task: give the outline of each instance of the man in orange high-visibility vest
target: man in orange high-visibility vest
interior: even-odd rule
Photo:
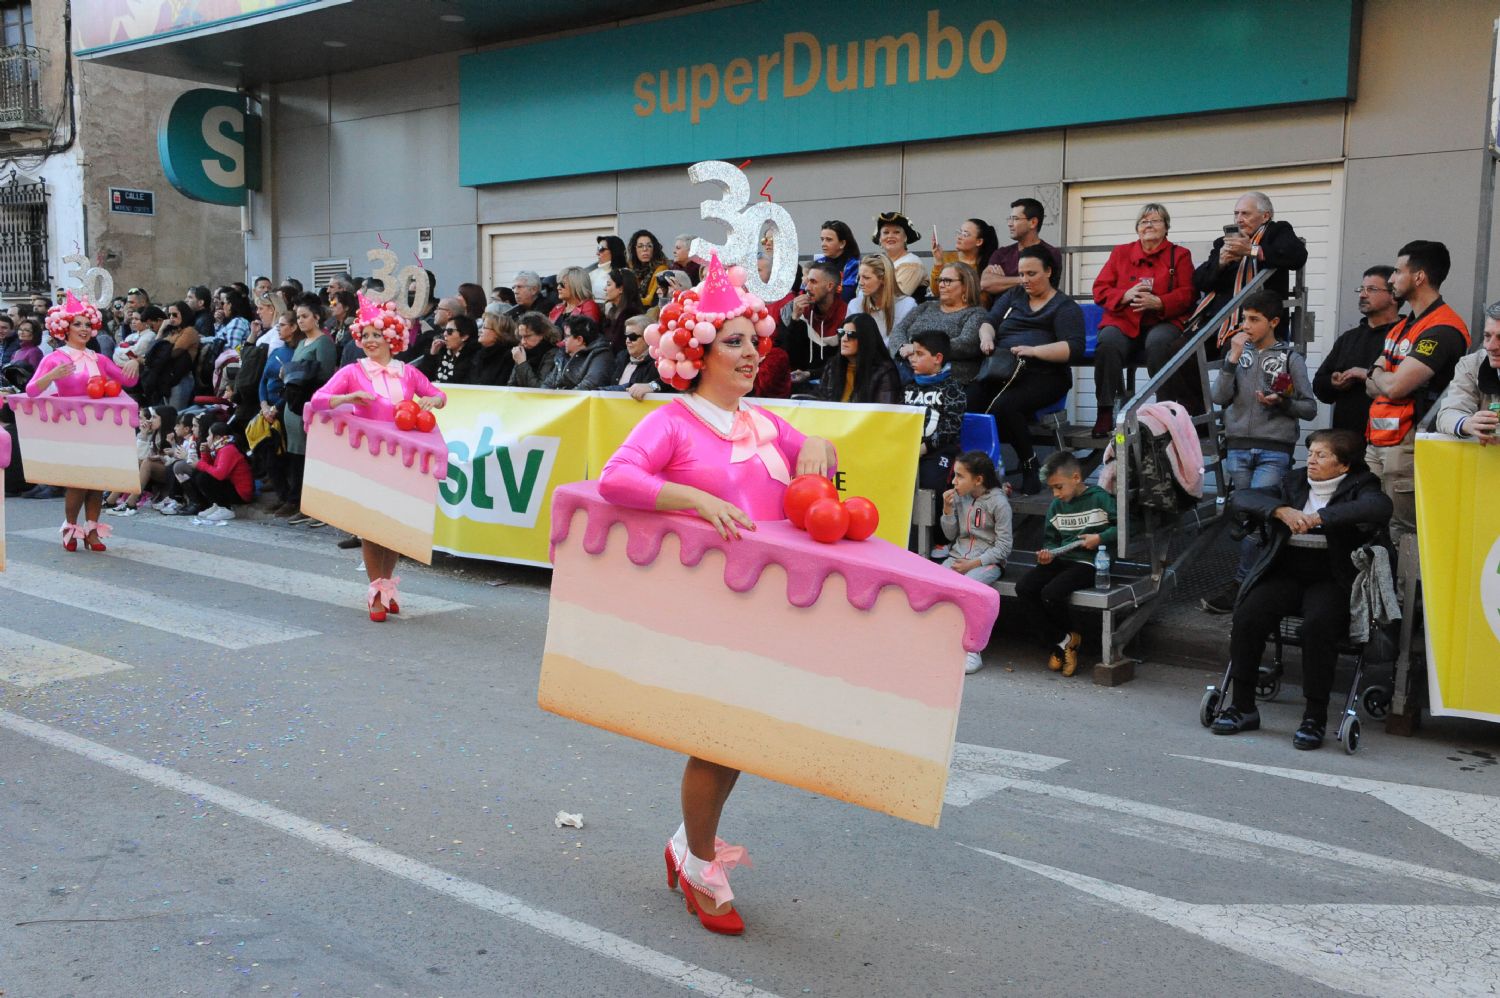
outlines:
[[[1464,320],[1442,300],[1440,288],[1452,266],[1447,246],[1437,241],[1415,240],[1400,248],[1391,280],[1392,290],[1411,310],[1387,334],[1381,356],[1372,368],[1365,384],[1372,401],[1367,432],[1366,463],[1379,478],[1394,507],[1391,525],[1392,540],[1398,544],[1402,536],[1416,531],[1413,453],[1416,427],[1451,382],[1456,365],[1470,347],[1470,335]]]

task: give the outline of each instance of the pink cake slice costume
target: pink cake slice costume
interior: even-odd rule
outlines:
[[[137,492],[140,486],[135,431],[140,422],[137,402],[123,394],[112,397],[90,398],[87,393],[89,379],[98,376],[131,387],[137,379],[127,377],[113,361],[92,351],[63,347],[42,359],[24,393],[5,398],[15,415],[17,431],[24,449],[26,477],[31,483],[98,491]],[[42,389],[39,382],[52,370],[71,361],[75,370]]]
[[[418,369],[394,359],[383,368],[367,358],[339,369],[309,401],[305,411],[308,445],[301,509],[309,515],[426,564],[430,564],[437,487],[447,474],[447,446],[441,432],[400,431],[392,421],[397,403],[419,396],[447,399]],[[374,401],[330,408],[329,398],[358,391],[374,394]]]
[[[662,407],[642,421],[606,465],[598,482],[563,486],[554,493],[552,600],[539,694],[543,709],[630,737],[934,827],[938,824],[962,691],[965,651],[983,649],[999,607],[995,591],[879,539],[818,544],[783,518],[782,498],[805,437],[779,417],[744,404],[736,414],[707,412],[705,400],[689,395]],[[728,542],[696,514],[655,512],[656,497],[665,482],[694,486],[741,507],[758,527]]]

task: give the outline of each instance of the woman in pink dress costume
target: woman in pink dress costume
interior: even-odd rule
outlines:
[[[447,395],[433,386],[426,376],[415,367],[394,358],[394,354],[406,348],[407,326],[390,302],[383,307],[361,298],[358,315],[351,327],[351,337],[361,345],[366,357],[340,368],[313,396],[307,407],[308,414],[352,403],[354,415],[380,422],[392,422],[397,404],[412,399],[424,412],[444,407]],[[399,553],[368,540],[362,540],[363,559],[370,585],[367,594],[370,620],[382,623],[388,614],[399,614],[397,586],[400,580],[394,575]]]
[[[830,475],[836,459],[832,445],[824,439],[804,436],[777,415],[746,403],[764,352],[771,346],[774,323],[760,300],[739,290],[714,256],[699,289],[679,293],[646,335],[663,380],[686,392],[641,421],[601,471],[600,494],[620,506],[667,511],[691,511],[709,522],[727,540],[739,539],[741,529],[754,530],[756,520],[784,519],[783,495],[794,474]],[[682,823],[666,846],[667,882],[674,889],[681,879],[687,908],[711,931],[738,935],[745,927],[733,905],[727,872],[748,859],[742,847],[726,845],[716,834],[722,810],[740,772],[702,759],[688,758],[681,785]],[[695,322],[690,336],[677,334],[686,321]]]
[[[25,390],[32,398],[47,395],[87,397],[90,380],[98,376],[126,387],[137,384],[138,364],[133,360],[119,367],[109,358],[88,349],[87,343],[102,326],[102,317],[95,306],[69,292],[63,303],[50,308],[45,319],[48,331],[65,342],[63,346],[42,359]],[[98,522],[104,494],[100,491],[69,487],[65,491],[65,521],[61,529],[64,548],[76,552],[80,538],[89,550],[101,552],[107,550],[103,540],[111,531],[111,527]],[[80,523],[78,518],[81,511],[87,519]]]

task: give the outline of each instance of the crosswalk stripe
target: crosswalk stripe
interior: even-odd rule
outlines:
[[[129,664],[4,628],[0,628],[0,663],[0,682],[25,688],[31,688],[55,682],[77,679],[134,668]]]
[[[194,605],[178,600],[24,562],[11,557],[6,573],[0,573],[0,587],[24,596],[35,597],[140,626],[234,650],[313,636],[316,632],[223,609]],[[74,554],[73,558],[106,556]]]
[[[340,535],[328,529],[311,532],[288,526],[278,520],[279,525],[255,521],[237,520],[211,527],[192,523],[192,518],[184,516],[163,516],[149,512],[125,520],[121,539],[126,540],[134,535],[134,528],[141,526],[151,529],[161,528],[202,537],[223,538],[331,558],[339,558],[344,554],[334,547],[333,540]],[[120,526],[118,520],[111,525]]]
[[[962,808],[986,799],[1010,787],[1013,780],[1029,773],[1045,772],[1067,763],[1067,759],[1038,754],[959,742],[955,744],[944,800],[945,806]]]
[[[186,548],[160,544],[130,537],[110,546],[109,556],[145,565],[207,578],[343,607],[359,608],[365,604],[367,583],[323,573],[313,573]],[[469,605],[436,598],[402,593],[401,604],[402,617],[414,617],[469,608]],[[49,541],[54,540],[55,531],[41,529],[21,532],[19,536]]]

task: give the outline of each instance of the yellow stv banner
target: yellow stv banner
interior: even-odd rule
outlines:
[[[551,494],[558,485],[597,477],[607,459],[642,418],[669,398],[662,396],[638,402],[618,393],[561,392],[503,388],[459,387],[447,389],[448,405],[437,413],[449,450],[449,478],[440,486],[433,548],[462,556],[548,566]],[[843,497],[862,495],[874,501],[882,515],[878,535],[903,547],[907,541],[923,411],[904,406],[777,401],[759,402],[805,433],[832,439],[839,453],[838,483]]]
[[[1493,497],[1500,494],[1500,449],[1436,434],[1422,434],[1417,441],[1415,455],[1417,518],[1424,597],[1430,704],[1433,715],[1462,716],[1500,722],[1500,518],[1495,517]]]

